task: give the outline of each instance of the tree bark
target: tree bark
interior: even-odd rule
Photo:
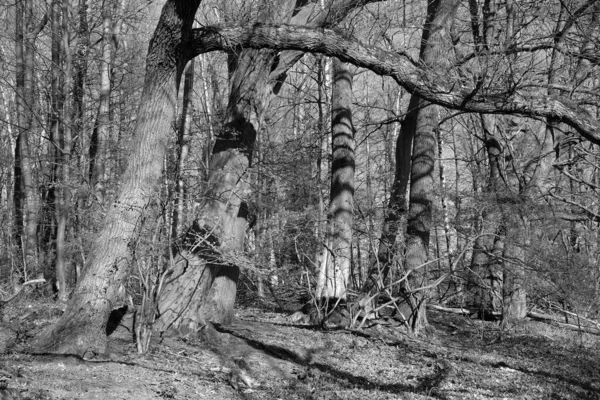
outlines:
[[[121,284],[128,271],[130,244],[136,235],[139,222],[157,185],[162,170],[168,135],[174,115],[178,88],[184,67],[190,57],[184,45],[190,35],[194,16],[200,1],[168,0],[164,7],[149,47],[146,63],[146,76],[128,165],[122,179],[123,183],[116,200],[109,209],[102,228],[93,246],[86,266],[65,312],[57,323],[41,332],[32,343],[33,349],[44,352],[69,353],[90,357],[106,352],[106,323],[111,311],[124,303]]]
[[[496,136],[497,122],[495,116],[488,116],[480,115],[484,144],[488,160],[488,179],[487,186],[482,190],[488,195],[487,202],[481,213],[479,234],[474,243],[473,253],[471,265],[472,277],[470,281],[470,291],[472,295],[472,305],[479,310],[481,319],[496,315],[502,310],[503,252],[507,229],[502,217],[501,206],[496,200],[506,196],[508,189],[502,175],[500,164],[500,158],[502,154],[502,147]]]
[[[354,178],[355,161],[354,156],[354,129],[351,110],[352,98],[352,73],[347,65],[334,58],[333,69],[332,102],[332,165],[330,198],[326,244],[330,247],[325,250],[326,260],[319,275],[316,298],[323,304],[334,305],[338,300],[344,302],[347,296],[347,287],[349,282],[352,253]]]
[[[178,143],[177,168],[175,180],[176,180],[176,193],[171,222],[172,228],[171,237],[174,239],[180,236],[185,221],[184,216],[185,194],[186,190],[185,185],[184,172],[189,152],[190,144],[192,138],[191,133],[191,127],[193,111],[193,102],[192,98],[194,83],[194,67],[195,63],[192,58],[186,67],[184,75],[183,104],[178,127]]]
[[[156,329],[162,331],[172,328],[182,331],[193,330],[204,321],[230,323],[234,316],[233,307],[239,273],[239,264],[242,259],[249,207],[248,203],[250,188],[247,171],[250,166],[254,144],[270,101],[285,78],[285,73],[303,55],[298,52],[277,54],[271,50],[232,49],[229,58],[230,92],[225,125],[217,137],[210,162],[207,195],[199,215],[188,233],[183,252],[187,259],[192,259],[193,268],[178,260],[171,276],[167,279],[159,299]],[[351,10],[367,1],[343,0],[334,0],[329,9],[316,11],[312,3],[290,18],[292,9],[281,8],[273,15],[263,12],[263,20],[267,21],[288,16],[290,23],[317,26],[327,23],[337,23]],[[189,281],[198,282],[198,287],[192,291],[186,291]]]
[[[403,289],[411,309],[411,314],[408,321],[412,331],[417,334],[427,323],[426,316],[426,306],[427,290],[415,291],[426,285],[427,273],[421,268],[428,260],[428,254],[432,215],[436,142],[435,132],[439,127],[439,111],[437,106],[428,103],[416,95],[412,95],[408,114],[399,136],[414,137],[410,167],[410,188],[406,237],[406,246],[405,271],[410,274]],[[424,65],[439,73],[449,70],[450,62],[448,52],[449,46],[448,36],[459,2],[455,0],[447,1],[430,1],[427,10],[427,18],[423,29],[421,53],[420,58]],[[407,176],[399,176],[398,180],[403,186]],[[406,174],[405,167],[400,167],[402,173]],[[397,160],[405,164],[407,160]],[[407,152],[407,148],[400,151]]]

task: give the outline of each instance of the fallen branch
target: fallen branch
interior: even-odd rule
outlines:
[[[529,311],[526,316],[534,320],[547,323],[570,330],[584,332],[596,335],[600,335],[600,329],[596,327],[584,326],[566,323],[559,321],[557,317],[532,311]],[[427,307],[431,309],[443,312],[464,315],[472,315],[478,311],[474,309],[462,308],[450,308],[432,304],[428,304]],[[501,312],[495,312],[494,315],[500,316]]]
[[[481,310],[474,308],[450,308],[432,304],[428,304],[427,307],[435,310],[448,313],[452,313],[462,315],[472,315],[477,313]],[[501,317],[503,312],[495,311],[492,312],[487,312],[486,315],[491,315],[495,317]]]
[[[463,315],[471,315],[475,313],[476,313],[476,311],[471,309],[461,308],[452,308],[431,304],[427,304],[427,307],[431,309],[443,312],[456,314]]]
[[[527,317],[538,321],[547,323],[571,330],[576,331],[584,332],[596,335],[600,335],[600,329],[597,328],[578,325],[571,324],[558,321],[558,318],[553,316],[536,312],[531,311],[527,313]]]
[[[594,325],[596,328],[600,329],[600,324],[596,321],[583,317],[576,313],[568,311],[550,304],[550,307],[558,312],[569,315],[577,319],[578,320],[584,321]]]
[[[41,278],[40,279],[36,279],[28,281],[24,283],[18,287],[14,294],[6,299],[0,299],[0,306],[4,306],[5,305],[16,298],[26,286],[39,283],[45,283],[46,281],[45,279]]]

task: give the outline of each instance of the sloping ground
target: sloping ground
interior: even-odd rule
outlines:
[[[0,389],[0,399],[335,399],[600,399],[600,340],[585,334],[581,335],[537,322],[526,321],[514,331],[500,335],[496,325],[450,315],[430,313],[432,327],[424,338],[410,338],[391,322],[374,325],[360,332],[340,331],[323,332],[306,325],[292,325],[283,314],[265,312],[257,309],[239,310],[237,323],[227,327],[207,327],[194,338],[166,338],[159,344],[155,342],[149,355],[137,356],[131,334],[122,326],[111,338],[112,355],[106,360],[84,361],[74,357],[34,356],[14,352],[0,357],[0,388],[3,382],[7,389]],[[20,340],[25,339],[50,321],[44,315],[53,315],[45,304],[12,313],[20,323]]]

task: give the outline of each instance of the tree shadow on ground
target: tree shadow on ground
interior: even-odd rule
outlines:
[[[264,342],[258,339],[252,339],[239,332],[224,326],[215,325],[216,330],[222,333],[231,335],[242,340],[249,346],[255,350],[266,354],[277,359],[291,362],[303,368],[305,372],[299,375],[297,379],[304,379],[308,376],[316,379],[329,380],[337,386],[348,389],[360,389],[368,391],[375,391],[390,394],[419,394],[428,396],[434,398],[446,398],[441,393],[437,393],[433,388],[420,385],[403,384],[401,383],[389,384],[379,383],[359,375],[334,367],[323,362],[315,362],[314,359],[319,352],[328,350],[324,347],[319,347],[306,350],[303,355],[298,352],[285,347]],[[427,380],[436,375],[425,376],[420,380]],[[306,325],[301,328],[308,328]]]
[[[437,316],[434,315],[432,319],[440,329],[441,346],[447,349],[460,349],[459,353],[453,354],[457,359],[484,367],[499,368],[509,368],[531,376],[542,378],[545,382],[553,380],[588,391],[590,398],[600,398],[600,360],[596,356],[600,347],[600,339],[589,336],[589,348],[585,349],[573,339],[580,334],[566,331],[539,322],[523,321],[521,326],[509,332],[501,332],[495,324],[477,321],[465,323],[465,317],[451,316]],[[487,353],[487,358],[480,357]]]

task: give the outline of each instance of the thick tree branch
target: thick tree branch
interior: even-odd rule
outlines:
[[[460,81],[449,82],[446,71],[439,73],[413,65],[407,57],[373,46],[364,45],[354,38],[348,37],[333,30],[321,28],[310,28],[286,25],[279,26],[260,24],[249,26],[219,25],[195,29],[189,48],[191,57],[211,51],[234,51],[244,47],[249,48],[268,48],[276,50],[296,50],[333,56],[360,67],[369,69],[377,74],[391,77],[408,91],[417,93],[426,100],[448,108],[480,113],[515,114],[532,117],[550,117],[573,127],[581,136],[595,144],[600,144],[600,123],[586,110],[573,101],[560,96],[548,96],[517,91],[509,93],[501,92],[474,93],[472,85],[463,85]]]
[[[332,0],[323,10],[318,2],[309,4],[304,7],[290,19],[289,24],[293,25],[311,27],[332,27],[337,25],[352,11],[367,4],[382,1],[380,0]],[[304,51],[287,51],[281,55],[276,66],[271,70],[271,79],[281,81],[289,69],[304,55]]]

